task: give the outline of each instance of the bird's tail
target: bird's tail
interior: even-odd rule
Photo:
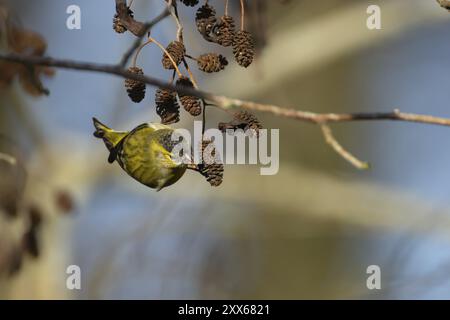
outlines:
[[[94,117],[93,119],[93,123],[96,130],[93,135],[98,138],[103,140],[108,150],[110,150],[116,146],[119,142],[127,133],[125,132],[119,132],[112,129],[102,123],[97,119]]]
[[[96,130],[94,133],[94,136],[101,139],[105,137],[106,133],[106,132],[111,131],[111,129],[102,123],[96,118],[94,116],[93,121],[93,123]]]

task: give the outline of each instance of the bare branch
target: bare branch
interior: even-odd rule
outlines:
[[[355,167],[361,170],[365,170],[370,168],[370,164],[368,162],[364,162],[360,160],[343,148],[341,144],[337,141],[332,132],[331,128],[328,125],[322,124],[320,126],[326,142],[341,156]]]
[[[118,65],[90,63],[44,57],[15,54],[0,54],[0,60],[4,60],[29,65],[38,65],[85,71],[97,72],[110,74],[143,82],[149,85],[175,91],[182,94],[195,96],[208,101],[220,108],[226,110],[236,109],[240,108],[255,111],[268,113],[276,116],[288,118],[320,125],[323,133],[328,144],[345,159],[354,165],[359,168],[367,168],[367,164],[357,159],[343,148],[336,140],[333,136],[330,129],[326,124],[336,122],[369,121],[376,121],[387,120],[428,124],[444,126],[450,126],[450,118],[434,117],[436,116],[400,112],[398,109],[391,112],[353,113],[317,113],[272,105],[262,104],[254,102],[241,100],[213,94],[192,88],[184,87],[179,87],[167,82],[143,75],[134,74],[129,72],[125,69]]]
[[[400,112],[398,109],[390,112],[348,113],[317,113],[289,108],[241,100],[213,94],[190,88],[185,88],[177,87],[167,82],[143,75],[133,74],[118,66],[109,64],[101,64],[43,57],[18,54],[0,54],[0,60],[22,63],[26,65],[38,65],[77,70],[98,72],[111,74],[126,78],[144,82],[150,85],[176,91],[184,94],[196,96],[213,102],[219,107],[223,109],[236,109],[240,108],[272,114],[276,116],[284,117],[317,124],[335,122],[368,121],[388,120],[408,122],[413,122],[445,126],[450,126],[450,118],[445,118],[426,115]]]
[[[165,81],[143,75],[135,74],[117,65],[109,64],[100,64],[94,63],[60,59],[56,59],[49,57],[32,56],[19,54],[12,54],[0,54],[0,60],[4,60],[29,65],[52,66],[58,68],[103,73],[115,75],[124,78],[140,81],[153,86],[176,91],[183,94],[196,96],[200,98],[213,100],[214,96],[208,93],[200,91],[187,87],[177,87]]]
[[[240,108],[269,113],[277,116],[300,120],[317,124],[333,122],[366,121],[391,120],[395,121],[414,122],[438,125],[446,126],[450,126],[450,119],[426,115],[407,113],[401,112],[397,109],[391,112],[350,113],[343,113],[339,114],[331,113],[322,113],[322,114],[288,108],[281,107],[274,105],[269,105],[229,98],[221,96],[214,96],[213,100],[222,108],[227,109]]]
[[[126,0],[115,0],[116,4],[116,8],[117,18],[119,19],[121,24],[128,30],[135,35],[139,37],[140,37],[144,36],[146,32],[145,28],[145,24],[136,20],[130,15]]]
[[[157,24],[165,18],[170,15],[170,12],[168,8],[164,8],[166,9],[162,12],[156,17],[151,21],[144,24],[143,27],[144,32],[139,36],[137,37],[131,46],[125,53],[122,58],[120,62],[120,67],[125,67],[131,57],[140,45],[142,40],[147,33]]]
[[[175,22],[177,26],[177,40],[181,42],[183,42],[183,27],[180,21],[178,13],[177,4],[175,1],[169,0],[167,2],[167,8],[174,19]]]

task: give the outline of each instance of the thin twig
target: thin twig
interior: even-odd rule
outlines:
[[[0,60],[3,60],[20,63],[27,65],[36,65],[86,71],[105,73],[144,82],[149,85],[175,91],[182,94],[195,96],[213,103],[218,107],[225,110],[231,110],[240,108],[255,111],[268,113],[276,116],[288,118],[311,123],[322,126],[325,135],[327,133],[326,124],[337,122],[368,121],[376,121],[387,120],[428,124],[444,126],[450,127],[450,118],[434,117],[436,116],[400,112],[398,109],[390,112],[346,113],[317,113],[272,105],[262,104],[254,102],[241,100],[213,94],[187,87],[179,87],[167,82],[143,75],[131,73],[117,65],[105,64],[100,64],[85,62],[79,62],[71,60],[56,59],[48,57],[33,56],[18,54],[0,54]],[[330,143],[336,151],[340,145],[335,143],[334,137],[327,134]],[[351,162],[346,153],[338,152],[347,160]]]
[[[241,31],[245,29],[245,7],[244,0],[240,0],[241,12]]]
[[[225,0],[225,7],[224,11],[225,11],[224,15],[227,16],[228,16],[228,10],[229,4],[229,0]]]
[[[165,10],[159,14],[156,18],[149,22],[144,24],[144,27],[143,27],[145,31],[138,37],[135,40],[128,50],[126,51],[121,60],[118,66],[125,67],[131,57],[141,44],[141,42],[145,35],[149,33],[152,28],[153,27],[165,18],[170,15],[170,12],[166,7]]]
[[[174,19],[177,26],[177,41],[183,42],[183,27],[181,23],[179,18],[177,5],[176,2],[174,2],[170,1],[169,3],[168,1],[167,7],[170,12],[170,13]],[[173,8],[173,10],[170,9]]]
[[[149,37],[149,41],[151,41],[155,43],[164,53],[166,55],[167,55],[177,73],[180,78],[182,75],[182,74],[177,65],[175,61],[171,55],[166,49],[165,47],[153,38],[151,37]]]
[[[365,170],[370,168],[370,163],[366,162],[360,160],[346,150],[342,146],[336,139],[333,134],[331,129],[328,125],[324,124],[320,124],[320,126],[326,142],[341,156],[351,164],[355,167],[361,170]]]
[[[173,83],[175,79],[176,74],[177,76],[176,70],[173,70],[172,76],[171,79],[170,84],[174,84]]]
[[[142,49],[149,44],[153,42],[151,39],[143,43],[138,47],[132,60],[132,66],[135,67],[136,67],[137,59]]]
[[[199,61],[198,60],[197,58],[187,54],[185,54],[185,57],[195,61]]]
[[[191,81],[194,86],[194,88],[198,90],[199,88],[199,87],[193,74],[191,71],[189,66],[186,60],[186,59],[183,58],[183,63],[189,75]]]

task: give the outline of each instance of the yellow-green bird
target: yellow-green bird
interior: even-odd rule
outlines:
[[[117,161],[124,171],[133,178],[143,184],[158,191],[177,182],[183,175],[187,169],[187,165],[183,163],[178,163],[173,160],[172,150],[177,142],[172,140],[173,129],[165,125],[154,123],[142,124],[128,132],[120,131],[116,131],[108,127],[95,118],[93,118],[94,125],[96,129],[94,136],[102,139],[110,153],[107,161],[111,163]]]

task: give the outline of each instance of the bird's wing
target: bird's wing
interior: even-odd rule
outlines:
[[[178,165],[182,163],[186,163],[190,161],[190,155],[188,152],[184,152],[181,158],[179,157],[174,157],[173,150],[175,146],[182,142],[178,140],[174,140],[172,135],[174,131],[170,128],[171,129],[162,129],[155,132],[156,138],[157,143],[165,150],[164,155],[165,156],[170,158],[170,162],[175,165]]]
[[[123,147],[124,142],[126,138],[140,130],[145,128],[149,128],[149,124],[147,123],[143,123],[133,129],[120,139],[118,143],[115,146],[110,148],[110,154],[108,158],[108,163],[113,163],[117,158]]]
[[[123,143],[125,139],[129,134],[125,136],[115,145],[116,146],[110,148],[110,153],[108,157],[108,161],[109,163],[113,163],[117,158],[119,153],[121,150],[123,146]]]
[[[155,131],[163,129],[173,130],[172,128],[166,125],[158,123],[147,123],[146,125],[151,128],[155,130]]]
[[[144,128],[148,128],[151,126],[147,123],[145,123],[138,125],[138,126],[131,130],[129,134],[135,133],[135,132]]]

